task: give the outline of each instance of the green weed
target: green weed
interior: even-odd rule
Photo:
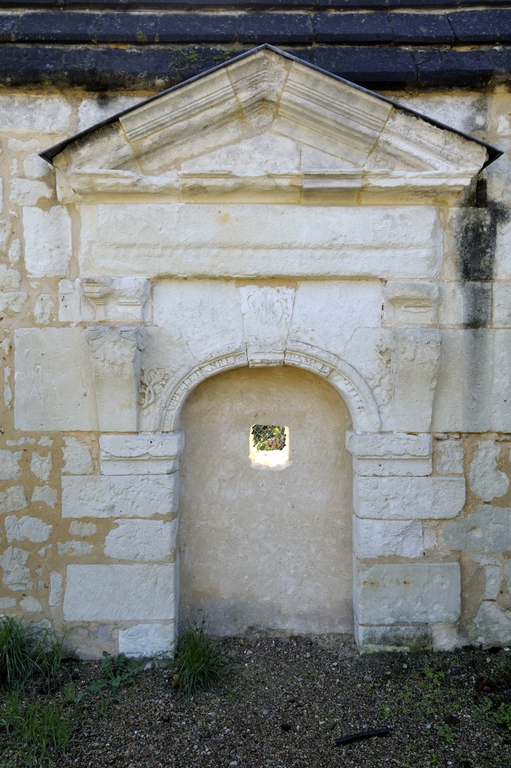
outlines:
[[[503,726],[511,731],[511,703],[500,701],[491,697],[486,697],[481,708],[476,711],[476,715],[480,718],[497,724]]]
[[[89,688],[93,693],[109,687],[114,694],[122,685],[132,685],[137,674],[145,668],[147,663],[128,658],[122,653],[115,657],[108,652],[104,651],[101,665],[102,677],[90,684]]]
[[[8,741],[16,751],[16,757],[22,760],[27,765],[40,765],[49,755],[51,751],[63,752],[70,743],[72,736],[77,724],[73,718],[61,713],[56,703],[48,701],[42,702],[23,701],[18,692],[12,692],[6,697],[4,706],[0,708],[0,731],[4,731]]]
[[[225,658],[218,644],[209,638],[205,630],[205,621],[204,618],[199,626],[188,625],[178,636],[174,658],[172,665],[176,667],[181,686],[187,694],[202,690],[210,690],[216,687],[224,678],[226,673]]]

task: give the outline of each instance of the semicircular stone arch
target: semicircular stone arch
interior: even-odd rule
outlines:
[[[381,422],[377,403],[369,386],[353,366],[327,351],[302,343],[297,343],[287,346],[285,350],[276,357],[275,353],[249,353],[245,347],[232,350],[220,350],[216,353],[193,365],[180,370],[169,382],[160,399],[153,427],[155,431],[172,432],[178,429],[181,411],[185,401],[190,392],[204,380],[221,372],[243,367],[262,367],[280,365],[294,366],[314,373],[326,380],[340,393],[347,405],[351,415],[355,432],[376,433],[381,430]]]

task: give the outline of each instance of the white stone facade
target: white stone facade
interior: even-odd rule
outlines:
[[[179,598],[179,463],[187,438],[181,427],[181,408],[203,381],[234,369],[294,367],[320,377],[344,399],[352,420],[345,442],[353,470],[353,607],[355,637],[362,650],[431,646],[442,650],[466,643],[507,644],[511,643],[511,302],[509,160],[506,154],[492,162],[485,140],[511,152],[509,138],[499,133],[500,117],[511,114],[511,96],[499,88],[476,101],[483,114],[476,140],[427,121],[389,101],[278,54],[264,49],[126,112],[102,128],[73,139],[48,154],[54,165],[43,165],[37,153],[73,135],[87,99],[74,93],[0,94],[7,111],[0,129],[4,206],[0,218],[0,307],[4,317],[0,340],[4,417],[0,451],[0,603],[2,610],[68,626],[70,642],[83,657],[98,656],[104,648],[147,656],[167,650],[175,633]],[[406,105],[434,118],[456,103],[458,131],[466,127],[456,94],[406,97]],[[475,185],[485,179],[490,204],[474,203]],[[293,630],[309,625],[295,616]]]

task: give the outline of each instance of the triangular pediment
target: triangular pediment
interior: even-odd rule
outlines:
[[[461,192],[496,152],[494,148],[421,116],[385,98],[312,67],[267,45],[130,109],[42,154],[58,168],[59,197],[65,201],[132,196],[158,195],[173,200],[204,201],[214,199],[240,201],[355,202],[374,196],[386,195],[433,199]]]

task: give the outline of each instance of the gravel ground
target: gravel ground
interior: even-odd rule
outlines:
[[[452,766],[456,768],[511,768],[511,731],[506,726],[486,721],[478,714],[488,697],[509,707],[511,729],[511,653],[501,650],[465,649],[453,654],[383,654],[360,657],[351,640],[335,638],[227,638],[220,642],[228,660],[228,675],[222,690],[189,696],[173,686],[173,669],[148,669],[138,674],[133,685],[120,687],[114,695],[107,690],[91,693],[89,684],[101,676],[99,662],[65,662],[80,703],[63,705],[63,711],[75,710],[81,721],[67,754],[54,757],[49,764],[56,767],[177,768],[277,768],[356,767],[362,768]],[[383,738],[374,738],[336,747],[334,739],[356,732],[378,729],[391,726],[391,734]],[[20,765],[0,735],[0,767]],[[54,701],[64,701],[61,690],[53,694]]]

